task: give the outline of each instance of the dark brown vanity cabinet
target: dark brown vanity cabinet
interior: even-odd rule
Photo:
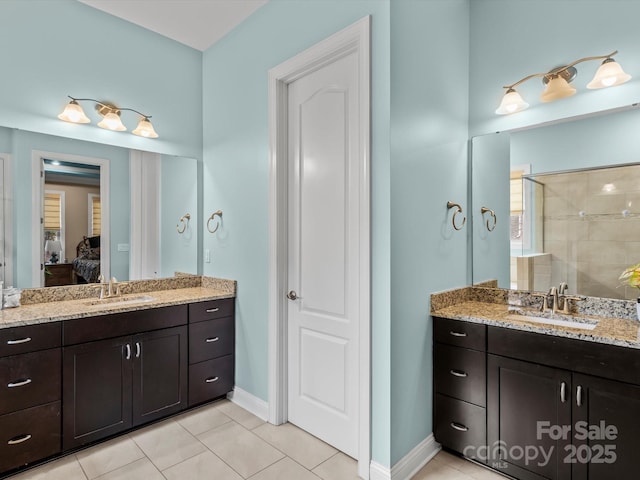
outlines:
[[[61,355],[61,335],[60,324],[44,324],[0,329],[0,472],[10,470],[43,458],[47,458],[60,452],[61,412],[61,377],[60,373]]]
[[[481,447],[486,444],[486,326],[482,325],[439,318],[434,318],[434,434],[438,442],[471,458],[480,459]]]
[[[187,305],[104,316],[89,320],[65,322],[63,335],[66,345],[63,350],[63,450],[74,448],[182,410],[187,407],[187,376],[188,348]],[[104,340],[86,341],[96,337],[96,331],[102,334],[105,329],[113,334],[132,333]]]
[[[499,445],[505,447],[492,460],[491,466],[521,480],[558,479],[588,480],[637,479],[637,453],[640,448],[640,387],[632,382],[640,383],[640,350],[488,326],[487,417],[489,447]],[[596,373],[609,379],[589,374]]]
[[[226,394],[233,389],[234,381],[235,322],[234,313],[234,298],[189,304],[189,406],[195,405],[208,401]]]

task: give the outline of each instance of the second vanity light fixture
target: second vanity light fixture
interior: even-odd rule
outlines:
[[[81,101],[87,101],[94,102],[97,112],[104,117],[98,124],[99,127],[115,131],[126,131],[127,129],[120,119],[121,111],[131,111],[137,113],[141,117],[137,126],[131,133],[146,138],[158,138],[158,135],[150,121],[151,116],[130,108],[118,107],[112,104],[88,98],[76,98],[68,96],[71,100],[66,106],[64,110],[58,117],[61,120],[73,123],[90,123],[91,121],[87,116],[78,102]]]
[[[576,89],[569,84],[577,75],[576,65],[583,62],[597,60],[604,60],[596,72],[594,78],[586,85],[590,90],[615,86],[626,82],[632,77],[625,73],[622,68],[612,57],[618,53],[617,49],[608,55],[586,57],[553,69],[545,73],[538,73],[529,75],[514,83],[503,87],[506,91],[498,108],[495,113],[500,115],[515,113],[526,109],[530,106],[515,89],[515,87],[533,78],[542,77],[542,81],[545,87],[540,97],[541,101],[548,102],[571,96],[576,93]]]

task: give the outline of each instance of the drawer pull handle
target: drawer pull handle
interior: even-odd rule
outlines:
[[[580,386],[577,387],[576,396],[576,405],[579,407],[583,406],[582,405],[582,387]]]
[[[10,388],[20,387],[28,384],[32,382],[32,381],[29,377],[28,379],[16,382],[14,382],[7,384],[7,387]]]
[[[457,377],[466,377],[469,375],[465,372],[451,369],[450,372],[451,374]]]
[[[206,343],[211,343],[219,341],[219,337],[216,337],[212,338],[208,338],[204,341],[206,341]]]
[[[9,345],[16,345],[26,343],[31,341],[32,340],[31,337],[28,337],[24,338],[16,340],[9,340],[6,342],[8,346]]]
[[[19,437],[15,437],[7,442],[8,445],[14,445],[22,443],[32,438],[31,434],[27,434]]]
[[[459,431],[465,432],[469,430],[469,428],[463,425],[453,422],[450,423],[451,427]]]
[[[209,378],[204,381],[207,383],[211,383],[215,382],[219,380],[219,377],[217,376],[215,377]]]
[[[562,382],[561,385],[560,398],[561,396],[561,402],[564,403],[566,402],[566,382]]]
[[[450,335],[457,337],[466,337],[467,335],[468,334],[463,332],[449,331]]]
[[[215,308],[208,309],[207,308],[206,313],[214,313],[219,311],[219,307],[217,307]]]

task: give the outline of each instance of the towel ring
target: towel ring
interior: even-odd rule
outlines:
[[[177,231],[179,234],[183,234],[187,228],[191,217],[189,213],[184,214],[179,220],[179,222],[176,226]],[[182,222],[182,229],[180,229],[180,225]]]
[[[215,233],[218,229],[221,223],[223,211],[219,210],[215,212],[209,217],[209,218],[207,222],[207,230],[211,233]],[[219,222],[218,222],[213,230],[210,227],[210,222],[216,217],[214,216],[219,216],[220,218]]]
[[[484,214],[488,212],[490,215],[493,221],[491,226],[489,219],[486,220],[486,226],[487,230],[491,232],[492,231],[494,230],[497,222],[497,218],[495,212],[492,210],[486,207],[481,207],[481,213],[484,218]]]
[[[452,224],[454,229],[457,230],[461,230],[464,225],[466,221],[466,216],[463,217],[462,222],[458,227],[456,224],[456,215],[462,213],[462,207],[458,204],[448,200],[447,205],[447,209],[456,208],[456,210],[452,218]]]

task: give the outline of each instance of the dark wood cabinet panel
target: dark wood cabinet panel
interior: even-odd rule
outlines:
[[[187,407],[188,379],[188,355],[187,326],[161,330],[136,336],[132,339],[133,361],[133,425],[136,426],[178,412]]]
[[[485,409],[469,403],[436,393],[434,405],[435,422],[434,427],[434,435],[437,441],[450,448],[461,453],[465,456],[483,461],[481,457],[483,452],[482,448],[486,443],[486,414]]]
[[[60,434],[60,401],[27,409],[1,416],[0,417],[0,472],[7,471],[59,453],[61,449]]]
[[[196,405],[219,397],[227,393],[232,390],[234,383],[234,355],[229,355],[189,366],[189,406]]]
[[[574,387],[573,414],[574,427],[573,436],[573,446],[566,456],[566,460],[573,462],[573,479],[605,480],[634,480],[638,478],[638,454],[640,447],[640,387],[623,383],[585,375],[575,374],[573,378]],[[578,388],[580,388],[580,401],[578,402]],[[591,428],[592,435],[585,434]]]
[[[61,348],[46,350],[0,358],[0,415],[26,408],[59,400],[61,395]]]
[[[229,298],[195,303],[189,305],[189,321],[190,323],[213,319],[216,318],[229,317],[234,315],[235,298]]]
[[[0,329],[0,357],[20,354],[57,347],[61,346],[61,322],[53,322],[40,324],[15,327]]]
[[[63,348],[63,446],[65,450],[79,446],[119,432],[131,427],[132,423],[132,378],[130,337],[123,337]]]
[[[189,325],[189,363],[196,363],[233,353],[235,340],[234,333],[234,325],[235,321],[234,317],[224,317],[222,318],[200,322]]]
[[[483,351],[486,350],[486,325],[448,319],[438,318],[434,320],[434,341],[460,347]]]
[[[486,405],[486,353],[442,344],[436,344],[434,348],[435,359],[434,364],[434,379],[437,392],[483,407]]]

